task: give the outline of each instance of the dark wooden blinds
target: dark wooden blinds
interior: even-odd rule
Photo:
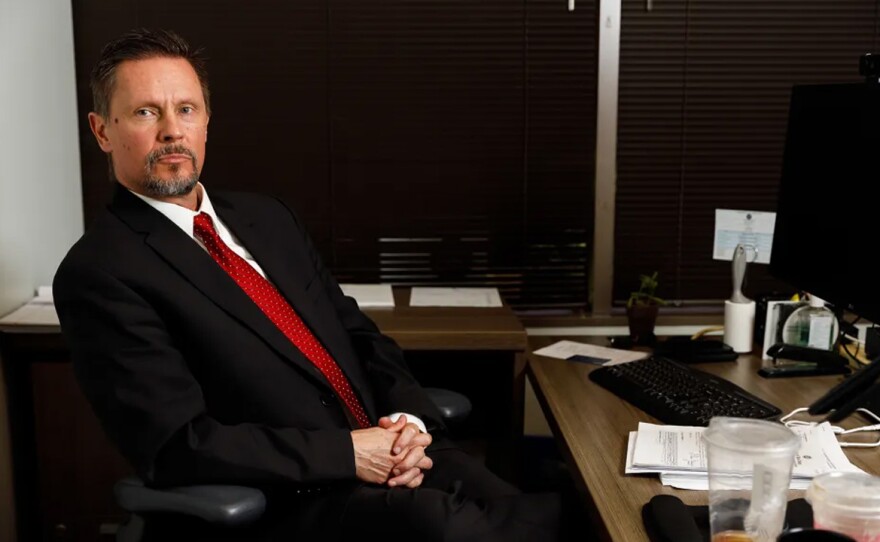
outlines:
[[[585,306],[593,218],[597,2],[581,0],[575,12],[567,12],[565,0],[382,0],[317,0],[249,2],[214,0],[104,2],[88,0],[73,3],[80,118],[90,110],[87,76],[104,42],[133,26],[171,27],[208,51],[213,110],[204,179],[206,186],[260,191],[277,195],[294,207],[308,226],[322,254],[340,281],[499,287],[508,302],[518,307]],[[83,122],[81,135],[86,218],[90,220],[107,198],[106,163]]]
[[[662,297],[687,301],[728,298],[732,290],[730,263],[711,260],[715,208],[774,211],[792,84],[859,81],[858,56],[877,49],[877,0],[654,0],[652,10],[647,12],[645,0],[623,0],[615,248],[614,299],[622,302],[638,283],[638,274],[660,270]],[[751,265],[747,275],[747,290],[751,295],[781,287],[762,265]]]

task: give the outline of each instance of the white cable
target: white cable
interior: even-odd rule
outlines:
[[[860,340],[856,337],[854,337],[848,334],[843,334],[843,337],[850,340],[855,343],[859,344],[860,345],[864,345],[865,341]]]

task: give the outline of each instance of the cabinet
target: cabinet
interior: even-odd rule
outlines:
[[[103,532],[111,541],[115,525],[125,517],[113,500],[112,485],[119,478],[131,473],[130,467],[109,443],[75,380],[66,347],[58,328],[1,328],[0,333],[0,354],[7,385],[7,396],[10,424],[18,539],[24,541],[96,541]]]

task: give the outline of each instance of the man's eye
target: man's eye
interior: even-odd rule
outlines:
[[[149,109],[139,109],[137,110],[136,111],[136,116],[143,117],[147,117],[153,114],[152,113]]]
[[[194,108],[191,106],[184,106],[181,108],[181,112],[185,114],[189,114],[194,112]]]

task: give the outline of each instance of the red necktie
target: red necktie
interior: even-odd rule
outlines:
[[[341,398],[362,429],[371,425],[362,405],[352,389],[350,383],[337,364],[276,288],[241,257],[231,250],[219,237],[213,226],[211,217],[203,212],[194,217],[194,234],[205,246],[212,257],[231,277],[278,328],[321,372],[331,384],[337,396]]]

